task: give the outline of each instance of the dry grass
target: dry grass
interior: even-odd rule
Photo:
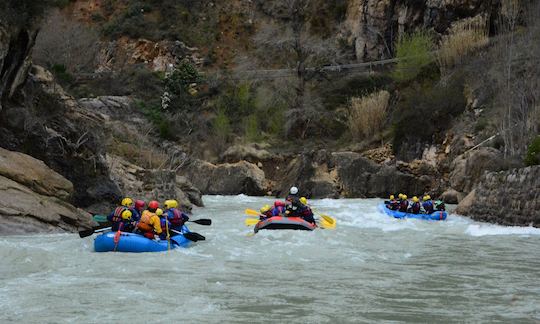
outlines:
[[[351,98],[349,108],[348,126],[354,139],[357,140],[370,137],[381,130],[386,119],[390,95],[388,91],[383,90],[363,97],[355,97]]]
[[[449,33],[442,38],[437,55],[437,60],[442,70],[443,69],[449,68],[461,63],[463,58],[486,46],[489,42],[488,27],[488,20],[486,15],[480,15],[454,23],[450,29]]]

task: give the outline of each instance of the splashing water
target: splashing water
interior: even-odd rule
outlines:
[[[207,207],[195,209],[193,218],[211,218],[214,224],[209,227],[190,224],[191,229],[206,236],[207,240],[187,249],[179,249],[165,253],[93,253],[93,237],[82,239],[73,234],[0,237],[0,306],[0,322],[46,323],[79,322],[233,322],[237,323],[276,322],[321,323],[391,321],[428,322],[534,322],[540,320],[540,229],[525,227],[508,227],[477,223],[451,213],[446,221],[396,220],[377,211],[378,199],[312,200],[315,211],[329,214],[337,219],[337,230],[295,231],[263,231],[251,236],[252,229],[244,225],[244,208],[257,209],[273,199],[241,196],[204,196]]]

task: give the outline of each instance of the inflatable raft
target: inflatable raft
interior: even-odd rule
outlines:
[[[297,230],[306,230],[311,231],[318,227],[314,224],[310,223],[299,217],[291,217],[275,216],[260,221],[256,224],[254,230],[256,234],[260,230],[266,229],[267,230],[280,230],[284,229]]]
[[[167,240],[155,241],[138,234],[121,232],[120,238],[115,250],[115,246],[114,237],[117,232],[106,232],[97,236],[94,241],[94,248],[96,252],[110,252],[114,251],[119,252],[133,252],[137,253],[144,252],[155,252],[166,251],[169,249]],[[187,239],[182,235],[178,234],[170,238],[170,249],[174,249],[180,247],[188,247],[191,243],[191,241]],[[185,225],[183,228],[183,232],[190,232]]]
[[[413,218],[427,220],[444,220],[448,217],[446,211],[436,211],[430,214],[417,214],[402,212],[394,210],[388,209],[385,204],[379,204],[379,210],[384,213],[395,218]]]

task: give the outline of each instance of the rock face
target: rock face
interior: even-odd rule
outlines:
[[[185,177],[177,176],[173,170],[151,170],[140,167],[130,163],[118,157],[112,156],[108,156],[108,161],[113,179],[118,183],[124,195],[136,199],[153,200],[157,200],[161,202],[167,199],[176,199],[184,209],[191,210],[193,204],[197,206],[203,206],[202,198],[200,191],[191,184]]]
[[[531,226],[540,227],[540,166],[530,166],[532,167],[513,169],[508,171],[492,172],[487,172],[482,176],[472,192],[458,205],[457,212],[479,221],[483,221],[505,225]]]
[[[418,195],[429,191],[433,185],[432,182],[433,178],[426,175],[418,176],[410,173],[406,173],[398,170],[397,166],[387,165],[379,165],[353,152],[341,152],[339,153],[333,153],[337,170],[337,174],[342,184],[343,195],[347,197],[384,197],[399,192],[407,193],[410,195]]]
[[[92,219],[90,214],[74,207],[69,202],[70,196],[74,191],[72,183],[49,168],[41,161],[21,153],[0,149],[0,234],[22,234],[34,232],[53,231],[60,229],[74,231],[80,228],[88,228],[92,226]]]
[[[419,27],[426,29],[433,29],[438,33],[444,33],[450,26],[452,22],[490,12],[495,9],[499,1],[469,0],[432,0],[426,1],[388,0],[350,0],[348,6],[346,20],[344,26],[344,33],[347,37],[348,43],[354,47],[357,59],[365,61],[388,58],[392,56],[394,42],[405,32],[409,32]]]
[[[482,147],[469,153],[462,154],[455,158],[451,164],[450,169],[452,170],[449,176],[449,181],[451,188],[458,192],[454,195],[457,197],[462,197],[469,193],[485,171],[498,171],[505,168],[503,156],[501,152],[493,148],[486,147]]]
[[[266,185],[265,174],[260,168],[253,164],[245,161],[234,163],[228,163],[216,165],[199,160],[194,160],[189,163],[181,170],[187,179],[192,182],[194,186],[200,189],[203,194],[220,194],[227,195],[244,194],[258,196],[262,195],[266,193]]]

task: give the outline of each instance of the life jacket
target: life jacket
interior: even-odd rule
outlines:
[[[417,214],[420,212],[420,204],[419,202],[415,202],[411,205],[411,209],[412,213]]]
[[[137,226],[137,228],[144,232],[150,232],[152,231],[158,234],[162,233],[161,223],[160,225],[161,222],[159,218],[156,214],[151,212],[147,210],[145,210],[142,214],[141,218]]]
[[[399,208],[400,203],[399,202],[395,200],[391,200],[389,204],[387,205],[389,209],[394,210],[400,209]]]
[[[133,208],[129,208],[130,212],[131,210],[132,216],[132,220],[135,221],[139,221],[141,216],[140,213],[139,209],[138,211],[134,206]]]
[[[283,206],[278,206],[271,209],[271,216],[279,216],[285,213],[285,207]]]
[[[179,227],[183,225],[189,218],[183,213],[179,210],[176,208],[170,208],[167,212],[167,217],[171,224],[175,227]]]
[[[408,200],[402,200],[399,206],[399,211],[402,212],[407,212],[407,211],[409,204]]]
[[[434,209],[433,202],[430,200],[426,201],[422,204],[422,205],[427,215],[433,213]]]

